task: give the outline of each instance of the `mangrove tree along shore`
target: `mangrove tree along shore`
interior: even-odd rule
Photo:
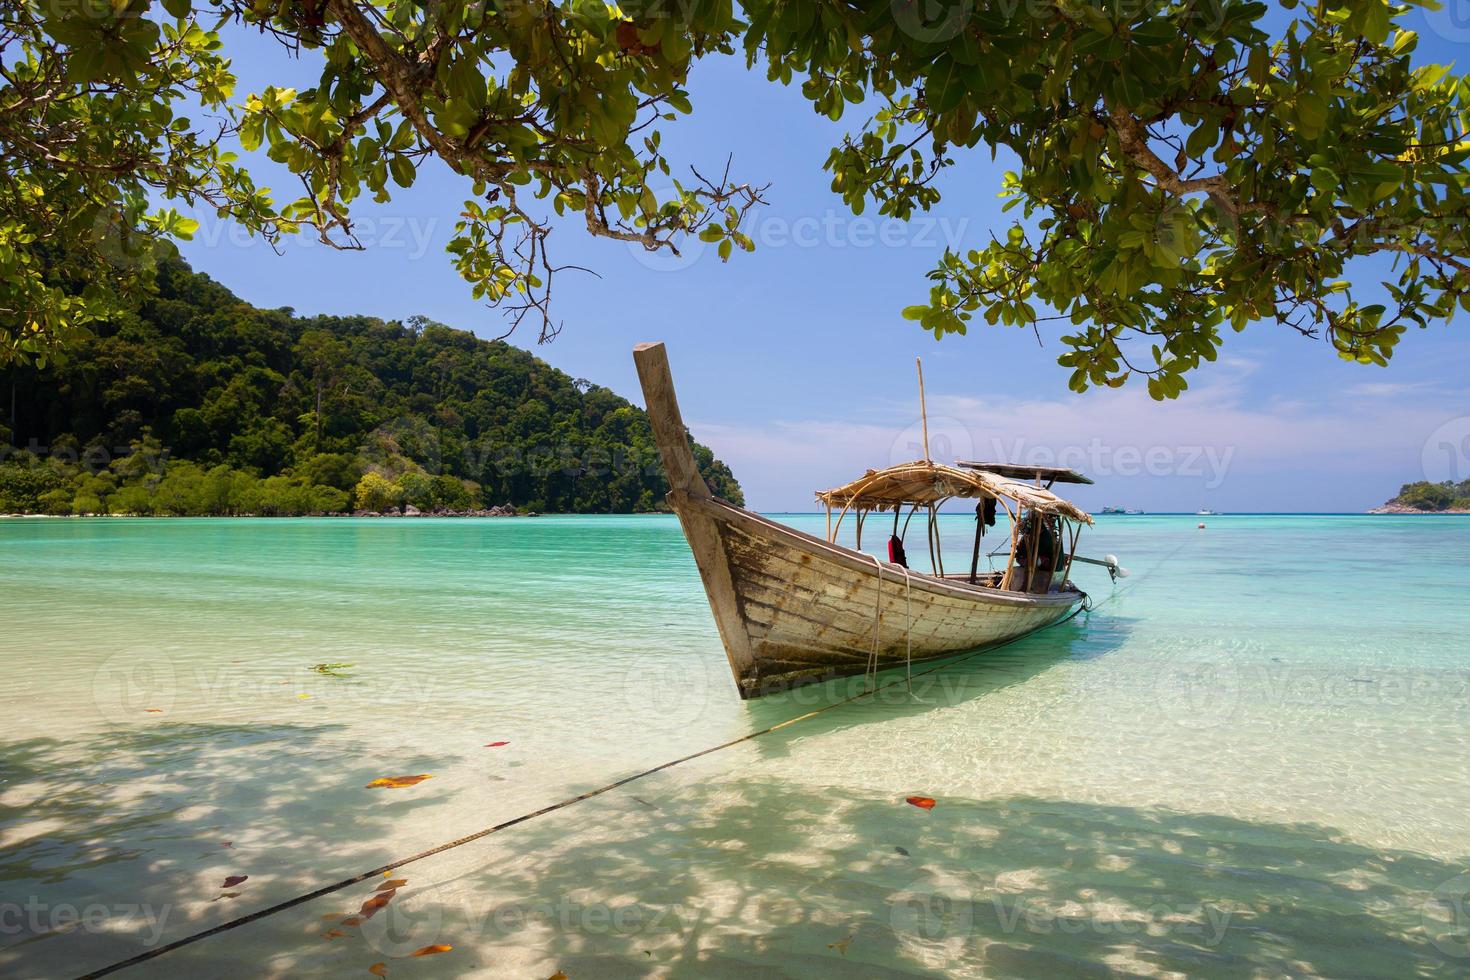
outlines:
[[[634,512],[655,510],[668,489],[644,412],[610,390],[558,371],[523,350],[420,318],[402,324],[369,317],[298,317],[289,309],[259,310],[179,261],[160,270],[158,292],[135,312],[104,323],[62,361],[42,367],[14,365],[0,373],[0,396],[5,398],[0,447],[0,513],[208,515],[290,515],[415,507],[422,511],[470,511],[492,502],[537,512]],[[702,445],[693,444],[701,472],[717,493],[739,504],[744,496],[730,469]]]

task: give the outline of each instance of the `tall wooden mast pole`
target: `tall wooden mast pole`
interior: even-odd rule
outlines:
[[[927,422],[927,413],[925,397],[921,358],[916,357],[916,363],[918,374],[919,393],[920,397],[924,456],[926,462],[931,462]]]

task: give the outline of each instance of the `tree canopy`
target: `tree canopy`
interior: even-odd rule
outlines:
[[[156,292],[134,313],[116,315],[76,342],[66,360],[42,368],[18,363],[0,370],[0,389],[7,401],[0,441],[27,448],[0,453],[0,512],[215,514],[290,514],[398,507],[460,511],[497,503],[540,512],[626,512],[655,510],[668,488],[645,413],[607,389],[566,375],[518,348],[421,319],[406,324],[367,317],[297,317],[288,310],[258,310],[175,260],[160,264]],[[706,446],[694,444],[694,455],[713,491],[737,503],[744,501],[737,480]]]
[[[692,109],[685,85],[693,62],[740,51],[778,84],[798,83],[816,111],[837,120],[851,107],[868,117],[829,156],[833,190],[851,207],[903,218],[939,203],[938,176],[1006,148],[1020,161],[1000,186],[1019,220],[974,249],[946,253],[930,275],[929,299],[903,311],[937,336],[964,332],[974,320],[1029,330],[1054,317],[1070,325],[1062,357],[1078,390],[1144,375],[1155,398],[1178,395],[1190,370],[1217,355],[1223,332],[1260,319],[1328,340],[1345,359],[1383,365],[1408,326],[1424,326],[1470,304],[1466,161],[1470,156],[1470,81],[1413,59],[1417,38],[1399,23],[1409,7],[1384,0],[1324,0],[1310,7],[1229,0],[1097,4],[1076,0],[746,0],[738,17],[731,0],[489,0],[473,4],[411,0],[0,0],[0,143],[7,160],[0,200],[0,357],[42,359],[146,286],[158,242],[193,230],[175,204],[206,207],[267,237],[308,231],[339,247],[353,247],[353,207],[363,196],[386,202],[434,157],[465,178],[467,198],[448,251],[475,296],[508,311],[511,329],[529,317],[543,340],[557,331],[550,294],[559,267],[547,240],[556,215],[575,217],[590,234],[674,251],[689,234],[716,243],[722,258],[754,245],[740,227],[763,188],[728,176],[723,164],[674,174],[656,126]],[[237,95],[220,30],[268,31],[290,49],[319,52],[318,84]],[[258,188],[229,147],[263,150],[301,179],[302,195],[280,201]],[[1378,303],[1350,285],[1352,260],[1375,254],[1396,262]]]
[[[1449,510],[1464,512],[1470,511],[1470,480],[1458,482],[1449,480],[1441,482],[1420,481],[1404,484],[1397,495],[1387,503],[1419,510],[1437,512]]]

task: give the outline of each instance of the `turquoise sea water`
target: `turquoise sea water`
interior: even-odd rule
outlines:
[[[1101,568],[1076,571],[1098,608],[1068,624],[837,708],[400,869],[404,883],[384,909],[354,926],[340,923],[374,893],[376,878],[178,950],[121,975],[236,977],[362,974],[381,961],[389,976],[622,977],[978,975],[1428,976],[1470,973],[1470,520],[1453,518],[1146,516],[1100,518],[1082,552],[1117,554],[1133,574],[1113,587]],[[862,689],[861,678],[740,703],[678,523],[669,517],[561,517],[507,520],[0,520],[4,726],[0,726],[0,976],[73,976],[680,757],[804,714]],[[968,519],[944,518],[948,567],[968,561]],[[431,774],[408,789],[367,789],[376,777]],[[822,517],[780,518],[820,534]],[[932,811],[905,804],[910,794],[935,798]],[[407,954],[437,943],[453,949],[417,959]],[[334,677],[312,666],[348,662]]]

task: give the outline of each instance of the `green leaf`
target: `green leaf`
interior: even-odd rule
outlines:
[[[937,60],[927,76],[925,87],[925,99],[931,114],[942,114],[954,110],[966,93],[962,67],[956,63],[952,57],[946,53]]]
[[[1383,44],[1387,39],[1390,27],[1390,10],[1387,0],[1368,0],[1363,15],[1362,32],[1364,37],[1375,44]]]
[[[1314,139],[1321,133],[1326,124],[1328,116],[1328,103],[1324,98],[1313,92],[1305,91],[1297,95],[1297,118],[1304,135]]]
[[[416,174],[414,165],[408,158],[402,155],[395,155],[389,159],[389,170],[394,181],[399,187],[406,188],[410,187],[414,182]]]

